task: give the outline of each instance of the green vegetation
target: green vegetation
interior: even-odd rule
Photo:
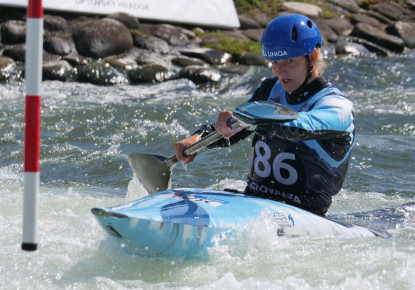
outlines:
[[[234,39],[220,38],[222,39],[218,39],[218,41],[220,45],[214,44],[208,44],[203,47],[217,49],[228,52],[234,54],[240,55],[245,52],[250,53],[261,54],[261,48],[260,43],[252,41],[243,41]]]
[[[265,13],[275,15],[280,10],[281,6],[285,1],[283,0],[233,0],[238,13],[243,14],[253,15],[257,13]],[[320,4],[323,2],[327,2],[327,0],[290,0],[292,1],[311,4],[319,6],[323,11],[322,15],[320,17],[325,19],[337,17],[339,15]],[[386,1],[388,0],[364,0],[361,2],[379,2]]]
[[[372,9],[371,8],[371,7],[379,3],[389,1],[387,0],[361,0],[363,1],[359,1],[358,5],[362,8],[366,10]]]
[[[203,32],[199,30],[193,30],[196,36],[203,38],[208,37],[215,37],[219,38],[222,37],[226,37],[224,33],[218,32],[207,32],[203,31]]]
[[[238,13],[240,14],[244,13],[245,14],[254,14],[259,12],[264,13],[274,13],[279,10],[281,6],[284,1],[282,0],[234,0],[234,3]]]
[[[338,17],[339,15],[336,13],[323,6],[318,6],[322,9],[323,12],[320,16],[320,18],[327,19]]]
[[[245,52],[250,53],[261,54],[260,43],[253,41],[244,41],[230,38],[222,33],[218,32],[208,32],[194,31],[197,36],[201,38],[209,38],[213,41],[209,44],[203,47],[217,49],[239,55]],[[281,10],[281,6],[285,1],[283,0],[233,0],[238,14],[246,14],[252,16],[259,13],[264,13],[276,16],[277,12]],[[339,16],[327,8],[321,5],[321,2],[325,2],[328,0],[296,0],[300,2],[312,4],[319,6],[323,11],[321,18],[333,18]],[[386,1],[384,0],[362,0],[364,1],[375,2]]]
[[[131,29],[130,31],[133,37],[136,36],[138,36],[143,35],[142,31],[141,31],[137,29]]]

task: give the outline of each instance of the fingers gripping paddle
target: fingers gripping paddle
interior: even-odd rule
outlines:
[[[135,175],[140,181],[149,194],[155,193],[169,188],[169,184],[171,175],[171,169],[178,161],[175,155],[168,158],[158,155],[139,153],[132,153],[128,155],[128,160],[132,168]],[[265,102],[250,102],[237,107],[233,112],[233,117],[237,120],[232,123],[232,128],[244,126],[268,125],[275,123],[282,123],[294,120],[298,117],[298,113],[292,109],[275,103]],[[203,138],[199,141],[184,150],[184,155],[193,155],[223,137],[215,131]]]

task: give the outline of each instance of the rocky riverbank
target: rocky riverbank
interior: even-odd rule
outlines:
[[[381,2],[371,5],[366,5],[371,1],[347,0],[328,0],[319,6],[296,2],[283,2],[281,9],[273,14],[239,15],[241,28],[232,30],[223,30],[195,27],[185,27],[173,24],[144,22],[130,15],[123,13],[117,13],[104,17],[46,12],[44,18],[44,47],[43,80],[73,81],[86,82],[101,85],[122,84],[155,83],[180,78],[191,79],[196,85],[219,82],[224,74],[234,74],[243,73],[248,65],[269,66],[259,55],[259,43],[265,26],[275,17],[284,13],[298,13],[306,15],[313,19],[319,27],[323,37],[323,52],[330,57],[342,55],[386,57],[395,54],[400,54],[415,48],[415,0]],[[26,26],[24,9],[0,7],[0,32],[1,37],[0,50],[0,81],[21,80],[24,76],[25,40]]]

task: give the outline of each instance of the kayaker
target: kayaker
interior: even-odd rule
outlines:
[[[272,62],[272,70],[276,77],[264,79],[248,101],[266,101],[275,102],[292,108],[299,112],[299,119],[281,124],[257,127],[252,143],[253,154],[245,193],[284,202],[324,216],[332,202],[332,196],[339,192],[343,184],[349,164],[354,136],[353,104],[337,88],[322,77],[324,63],[321,58],[321,35],[317,26],[313,21],[301,14],[279,16],[269,23],[263,33],[261,44],[263,58]],[[182,151],[216,129],[224,137],[210,147],[223,147],[231,145],[245,138],[253,132],[246,129],[232,129],[228,126],[232,111],[221,111],[218,116],[216,124],[204,125],[198,128],[192,136],[174,144],[177,158],[186,164],[193,161],[196,155],[184,156]]]

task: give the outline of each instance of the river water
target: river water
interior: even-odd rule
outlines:
[[[379,224],[385,226],[392,237],[388,239],[374,238],[277,238],[267,220],[253,228],[246,229],[212,249],[210,259],[202,261],[167,260],[132,256],[124,252],[102,230],[90,212],[91,207],[117,205],[144,195],[125,158],[131,152],[141,152],[172,156],[174,142],[187,136],[199,125],[214,120],[219,109],[232,109],[246,100],[263,77],[271,74],[268,68],[249,67],[244,75],[230,75],[223,78],[221,84],[201,89],[184,79],[152,85],[102,87],[88,84],[47,81],[43,83],[42,104],[41,181],[39,200],[38,236],[39,248],[36,252],[25,252],[20,249],[22,235],[24,102],[25,88],[23,83],[13,81],[0,84],[0,246],[0,289],[363,289],[415,289],[415,206],[398,207],[414,201],[415,187],[415,82],[414,53],[387,58],[339,59],[329,62],[325,76],[340,88],[354,102],[357,132],[354,155],[344,187],[336,197],[329,211],[330,215],[369,212],[387,208],[373,215]],[[243,188],[249,164],[250,140],[244,141],[228,149],[216,149],[200,153],[195,162],[185,167],[179,163],[173,171],[172,186],[222,189],[226,187]]]

